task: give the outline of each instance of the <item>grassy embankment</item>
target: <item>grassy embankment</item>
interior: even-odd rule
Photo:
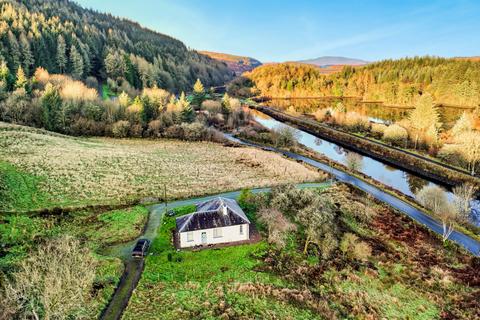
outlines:
[[[427,319],[447,317],[467,319],[479,314],[475,298],[480,286],[475,270],[479,260],[463,254],[455,248],[444,248],[431,233],[407,218],[380,204],[374,202],[368,204],[369,210],[358,210],[365,201],[365,195],[342,187],[335,187],[324,195],[336,199],[339,210],[341,232],[351,232],[372,248],[372,255],[364,261],[349,258],[338,251],[331,259],[323,260],[313,255],[307,257],[302,254],[303,232],[301,228],[289,235],[286,248],[280,250],[264,241],[260,243],[215,249],[176,252],[171,243],[171,230],[174,226],[174,218],[166,217],[150,250],[151,254],[146,260],[145,271],[124,315],[124,319],[152,319],[205,318],[212,319],[249,318],[279,319],[366,318]],[[368,219],[357,216],[373,209],[373,218]],[[177,211],[178,215],[191,212],[194,207],[185,207]],[[251,218],[255,217],[255,210],[248,213]],[[263,226],[257,225],[263,231]]]
[[[290,182],[320,181],[325,175],[275,154],[252,148],[233,148],[214,143],[198,142],[186,142],[174,140],[156,140],[93,138],[74,138],[46,132],[42,130],[0,123],[0,211],[24,212],[42,208],[61,207],[79,207],[96,204],[122,204],[149,197],[162,199],[166,185],[168,199],[190,197],[246,188],[267,186]]]
[[[380,182],[360,172],[351,169],[344,165],[332,160],[327,157],[312,150],[304,146],[300,145],[287,148],[279,148],[288,151],[293,152],[321,162],[327,164],[332,167],[348,173],[351,175],[371,184],[392,195],[400,199],[431,216],[438,220],[440,218],[430,210],[422,206],[413,198],[404,194],[399,191]],[[454,221],[455,229],[473,238],[478,241],[480,241],[480,228],[466,221]],[[263,145],[268,145],[274,147],[278,147],[267,141],[262,139],[258,140],[258,141],[249,136],[240,135],[239,137],[242,139]],[[313,131],[312,134],[316,134]]]
[[[273,109],[260,106],[251,106],[283,122],[287,122],[299,127],[303,130],[348,147],[356,151],[367,154],[375,158],[380,158],[396,166],[415,172],[446,184],[453,185],[464,183],[472,183],[476,185],[480,185],[480,179],[472,176],[460,170],[457,171],[444,166],[439,162],[430,161],[416,157],[401,150],[377,143],[343,131],[340,131],[312,121],[291,116]]]

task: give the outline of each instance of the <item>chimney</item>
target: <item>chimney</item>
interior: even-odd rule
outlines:
[[[228,209],[227,207],[223,202],[222,207],[222,211],[223,215],[227,216],[228,214]]]

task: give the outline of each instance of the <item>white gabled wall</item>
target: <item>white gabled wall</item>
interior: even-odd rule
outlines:
[[[249,224],[243,224],[243,235],[240,234],[240,225],[222,227],[222,237],[214,237],[214,229],[208,229],[192,231],[193,235],[193,241],[187,241],[187,232],[183,232],[179,233],[180,237],[180,247],[182,248],[191,247],[202,244],[201,236],[202,232],[206,232],[207,238],[206,244],[215,244],[249,240]]]

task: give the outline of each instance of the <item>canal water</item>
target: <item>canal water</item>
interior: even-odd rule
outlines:
[[[328,110],[332,113],[338,104],[342,102],[343,112],[354,112],[360,115],[366,116],[370,121],[378,123],[390,124],[394,122],[406,119],[413,108],[411,107],[402,107],[386,106],[381,103],[366,103],[354,98],[294,98],[290,99],[273,99],[265,102],[264,105],[273,107],[284,111],[291,110],[303,114],[312,115],[319,110]],[[443,123],[445,128],[450,128],[461,115],[465,111],[472,111],[467,109],[452,107],[440,107],[438,110],[441,122]]]
[[[253,116],[257,122],[270,129],[277,129],[283,126],[288,127],[295,131],[298,139],[299,143],[319,153],[336,162],[344,165],[348,165],[348,154],[355,154],[358,160],[358,171],[410,197],[414,197],[417,192],[425,186],[429,185],[433,186],[438,184],[418,176],[369,157],[361,155],[333,143],[314,136],[308,133],[280,122],[260,112],[253,112]],[[474,225],[480,226],[480,201],[475,200],[472,204],[473,209],[471,216],[471,220]],[[453,194],[443,186],[438,185],[443,189],[450,200],[453,200]]]

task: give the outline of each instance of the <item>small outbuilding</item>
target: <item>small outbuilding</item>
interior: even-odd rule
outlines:
[[[200,203],[196,207],[196,212],[176,218],[176,229],[177,247],[184,248],[245,241],[250,239],[250,221],[235,200],[221,197],[220,197]]]

